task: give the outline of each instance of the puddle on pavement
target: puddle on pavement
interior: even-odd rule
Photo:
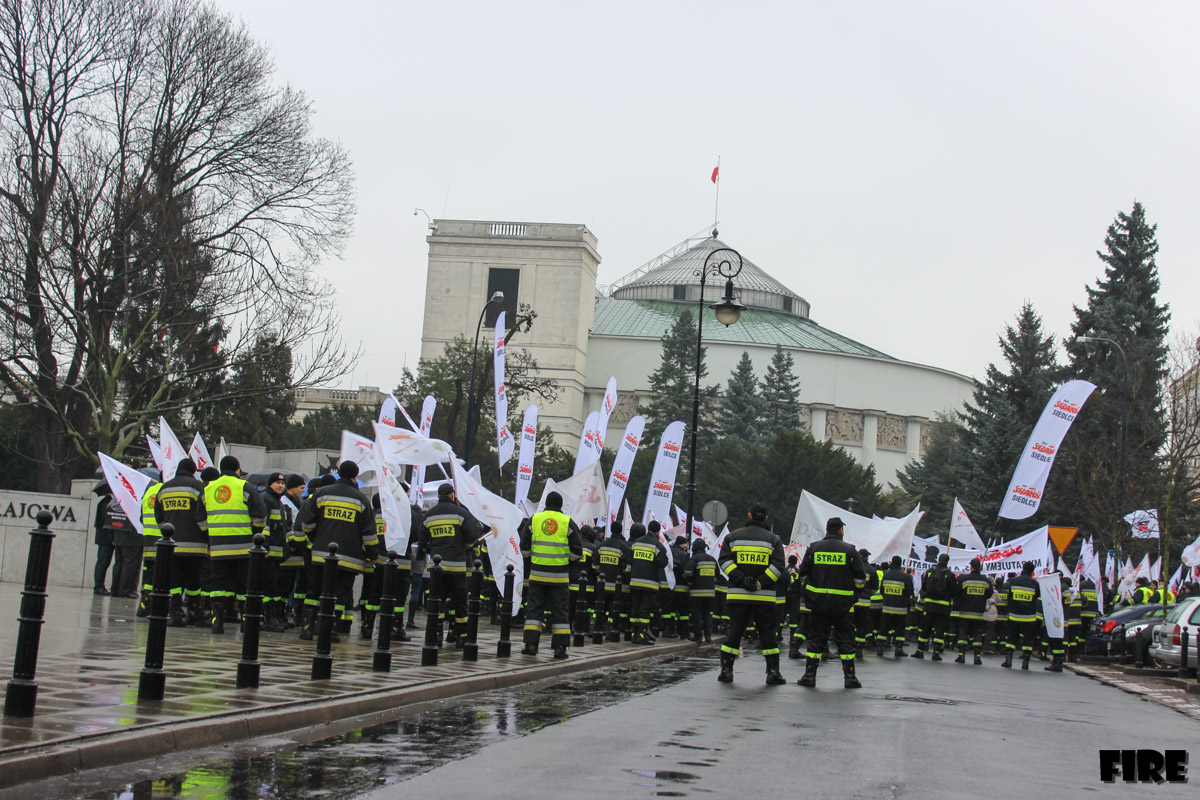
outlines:
[[[222,750],[205,750],[169,756],[192,766],[145,762],[19,786],[0,793],[0,798],[56,797],[83,800],[311,800],[328,797],[349,798],[398,782],[475,752],[507,737],[525,735],[572,718],[673,684],[713,668],[717,656],[711,652],[583,673],[545,683],[485,693],[318,741],[298,742],[280,737],[235,743]],[[683,772],[646,770],[657,781],[679,784],[698,780],[698,776]]]

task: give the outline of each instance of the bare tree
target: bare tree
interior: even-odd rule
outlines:
[[[1176,337],[1168,353],[1168,374],[1163,393],[1165,400],[1168,439],[1162,454],[1163,472],[1159,518],[1160,533],[1163,556],[1162,573],[1165,578],[1169,576],[1171,536],[1196,514],[1191,505],[1200,493],[1200,335],[1194,332]]]
[[[0,381],[7,401],[32,407],[39,432],[39,487],[64,491],[75,466],[94,459],[94,448],[119,455],[157,415],[189,410],[196,404],[262,390],[225,382],[227,367],[264,335],[292,351],[291,388],[321,384],[346,372],[357,357],[340,344],[330,286],[312,272],[319,260],[341,252],[353,218],[353,175],[348,157],[339,145],[312,136],[310,104],[300,92],[273,84],[271,55],[244,30],[199,0],[0,0],[0,306],[5,316],[0,334]]]

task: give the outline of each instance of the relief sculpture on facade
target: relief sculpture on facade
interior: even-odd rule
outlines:
[[[854,412],[835,409],[828,411],[826,419],[826,438],[838,442],[862,444],[863,439],[864,418],[862,412]]]
[[[890,450],[905,451],[907,447],[907,418],[889,415],[878,417],[877,440],[877,447]]]

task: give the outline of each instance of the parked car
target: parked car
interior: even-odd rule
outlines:
[[[1188,631],[1189,647],[1188,665],[1194,669],[1197,665],[1197,641],[1200,636],[1200,597],[1189,597],[1180,601],[1155,629],[1150,653],[1153,659],[1163,665],[1177,667],[1181,666],[1183,632]]]
[[[1091,628],[1086,634],[1085,653],[1091,654],[1121,657],[1133,654],[1130,646],[1136,634],[1153,623],[1163,619],[1163,607],[1159,605],[1142,604],[1118,609],[1093,621]]]

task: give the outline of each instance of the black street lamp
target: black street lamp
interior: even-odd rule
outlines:
[[[470,465],[470,456],[473,443],[474,391],[475,386],[478,342],[482,324],[488,309],[492,305],[502,303],[505,295],[500,291],[496,291],[482,309],[477,326],[472,354],[472,367],[469,385],[468,406],[468,416],[466,422],[465,444],[463,457],[467,464]]]
[[[733,280],[742,270],[742,259],[738,251],[728,248],[720,248],[710,252],[701,268],[693,274],[700,276],[697,322],[697,342],[694,391],[691,430],[689,481],[686,487],[688,496],[687,505],[686,536],[690,542],[693,529],[696,482],[696,462],[701,370],[702,328],[704,305],[704,289],[708,275],[724,277],[726,281],[724,298],[708,307],[714,311],[717,321],[728,327],[738,321],[746,307],[735,299]]]
[[[1117,502],[1118,517],[1124,519],[1124,474],[1126,455],[1128,402],[1129,396],[1129,373],[1127,360],[1125,352],[1121,345],[1109,338],[1092,336],[1078,336],[1075,341],[1086,342],[1105,342],[1115,347],[1121,355],[1123,366],[1123,386],[1120,443],[1118,473]],[[1117,556],[1120,557],[1120,549],[1117,547]]]

